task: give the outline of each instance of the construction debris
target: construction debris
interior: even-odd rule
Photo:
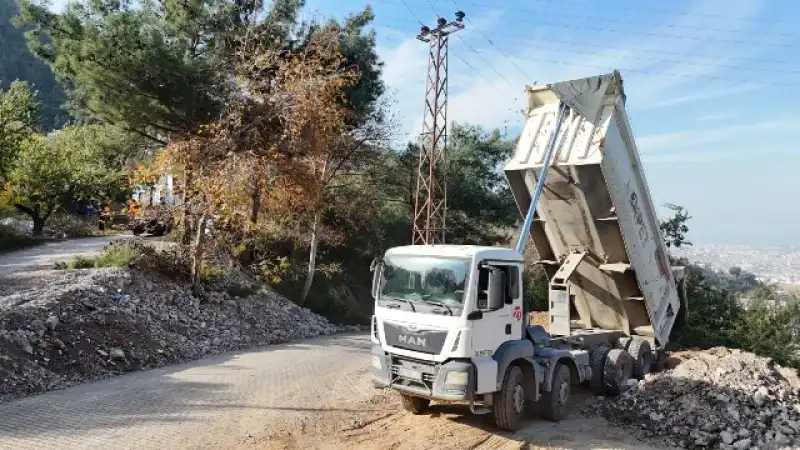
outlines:
[[[772,360],[749,353],[725,348],[716,348],[702,352],[688,352],[674,369],[647,376],[617,398],[597,398],[584,412],[588,414],[599,414],[615,424],[636,429],[642,438],[668,445],[686,448],[753,449],[771,449],[798,448],[800,444],[800,385],[796,371],[778,366]]]
[[[126,269],[92,269],[24,272],[0,278],[0,401],[77,384],[127,372],[197,359],[206,355],[334,333],[356,329],[331,324],[325,318],[295,304],[267,288],[231,293],[223,289],[205,292],[202,298],[195,297],[188,285],[142,271]]]

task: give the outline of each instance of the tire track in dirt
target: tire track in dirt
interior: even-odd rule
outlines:
[[[585,418],[578,412],[590,395],[581,392],[576,395],[570,415],[559,424],[536,419],[530,420],[525,428],[516,433],[501,432],[495,428],[491,415],[471,416],[463,405],[432,405],[428,413],[417,416],[403,411],[398,398],[391,392],[383,391],[369,402],[348,408],[351,413],[345,414],[333,412],[308,416],[300,428],[289,430],[282,430],[253,445],[256,450],[297,450],[304,449],[333,450],[356,449],[383,450],[409,450],[426,449],[449,450],[484,450],[633,449],[653,450],[657,448],[636,440],[627,432],[612,426],[601,418]]]

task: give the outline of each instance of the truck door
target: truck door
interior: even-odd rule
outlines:
[[[500,345],[507,341],[521,339],[523,314],[522,304],[521,265],[517,263],[494,262],[479,265],[476,289],[476,300],[474,317],[480,317],[473,322],[473,337],[472,348],[474,352],[473,358],[491,357]],[[489,273],[493,270],[502,270],[505,274],[505,300],[502,307],[498,309],[488,309],[488,287]]]

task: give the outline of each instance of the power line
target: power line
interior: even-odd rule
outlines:
[[[678,63],[703,67],[718,67],[742,70],[772,72],[780,72],[793,74],[800,72],[800,70],[796,70],[777,68],[761,68],[754,65],[748,66],[707,63],[692,61],[681,61],[666,59],[655,58],[647,56],[638,58],[659,62],[672,64]],[[655,52],[690,58],[702,59],[707,58],[720,58],[716,55],[683,53],[666,51],[658,49],[639,49],[628,47],[617,47],[599,44],[586,43],[581,45],[600,48],[613,48],[624,51],[631,51],[640,53],[649,52]],[[725,55],[724,58],[738,59],[743,60],[755,60],[756,62],[784,64],[800,67],[796,64],[789,61],[729,56]],[[559,48],[577,53],[588,54],[593,54],[593,52],[583,50],[579,50],[569,47],[561,47]],[[515,35],[502,35],[502,36],[518,40],[523,39]],[[554,48],[549,40],[543,43],[546,48]],[[534,45],[528,44],[527,47],[540,48],[544,45]],[[528,58],[543,61],[549,61],[539,58]],[[678,76],[695,76],[693,75],[686,75],[672,74]],[[586,67],[604,67],[595,65]],[[566,43],[569,41],[553,41]]]
[[[657,48],[652,49],[613,45],[584,41],[579,42],[580,47],[605,48],[612,48],[616,50],[621,50],[639,53],[655,53],[671,55],[682,57],[702,59],[711,58],[718,58],[721,56],[704,53],[690,53],[670,51]],[[725,55],[724,58],[732,60],[753,61],[764,63],[779,64],[800,67],[797,62],[788,60],[765,58],[756,58],[732,55]],[[510,34],[493,34],[502,38],[509,38],[518,41],[522,41],[531,42],[531,37]],[[548,39],[543,44],[551,48],[553,43],[557,43],[570,45],[575,44],[573,40]],[[406,19],[381,16],[383,18],[392,19],[393,22],[411,22]],[[626,31],[614,29],[603,29],[606,31],[623,34],[628,32]],[[737,68],[747,70],[753,70],[752,67],[738,66],[731,66],[731,68]],[[653,36],[668,38],[675,37],[670,35],[653,34]],[[662,60],[665,62],[676,62],[671,60]],[[694,63],[701,66],[704,63]],[[700,40],[706,40],[703,38],[696,38]],[[506,52],[505,56],[511,58]],[[573,47],[561,47],[570,49]],[[558,23],[556,26],[563,25]],[[535,47],[541,47],[540,44]]]
[[[574,29],[599,31],[603,32],[624,33],[634,35],[696,41],[727,43],[742,45],[771,45],[788,48],[795,48],[798,44],[776,43],[770,43],[748,40],[723,39],[710,37],[698,36],[688,36],[680,34],[666,34],[638,31],[621,30],[612,28],[605,28],[588,25],[577,25],[554,22],[541,21],[537,19],[536,26],[547,26]],[[581,17],[592,20],[596,22],[599,18],[587,16],[575,16],[561,15],[567,17]],[[706,29],[708,31],[743,32],[746,30],[732,30]],[[557,16],[558,14],[547,13],[548,16]],[[796,35],[786,34],[791,37],[800,37]],[[638,22],[624,22],[638,25]],[[515,9],[519,11],[535,11],[533,10],[523,10]],[[770,34],[765,32],[758,32],[760,34]],[[682,27],[675,25],[676,29]],[[704,29],[698,26],[697,29]]]
[[[400,0],[402,3],[406,8],[414,17],[421,26],[425,25],[421,20],[411,8],[405,0]]]
[[[655,8],[646,8],[615,5],[613,5],[614,10],[624,10],[663,14],[674,14],[679,17],[701,17],[724,19],[746,19],[773,25],[777,22],[790,22],[793,26],[795,22],[791,19],[776,20],[774,19],[762,19],[754,20],[744,16],[728,15],[724,14],[706,13],[681,12],[677,13],[671,10]],[[596,6],[596,2],[588,2],[573,0],[558,0],[558,4],[569,3],[577,5]],[[497,4],[474,2],[475,1],[464,0],[464,3],[469,5],[496,8]],[[521,8],[507,8],[505,9],[541,14],[541,10]],[[557,3],[551,0],[526,0],[530,2],[547,3]],[[547,14],[552,15],[549,11]]]
[[[770,72],[777,72],[791,74],[800,74],[800,66],[796,69],[778,68],[769,68],[753,66],[749,67],[728,64],[699,62],[687,60],[673,60],[650,57],[651,56],[636,56],[636,59],[649,60],[654,62],[683,64],[701,67],[713,67],[733,69],[744,70]],[[594,55],[595,52],[567,47],[552,46],[549,42],[546,47],[556,49],[561,49],[581,54]],[[703,55],[697,55],[696,58],[720,58],[719,56]],[[525,47],[537,48],[541,48],[541,46],[526,44]],[[604,54],[604,56],[622,56],[619,54]]]
[[[512,87],[514,84],[508,80],[505,76],[500,73],[492,63],[485,58],[471,45],[459,35],[456,35],[457,38],[474,53],[480,58],[482,59],[484,63],[488,65],[497,75]],[[441,17],[431,1],[432,0],[428,0],[428,4],[434,13],[437,17]]]
[[[466,19],[470,25],[473,25],[475,31],[482,35],[494,48],[509,60],[514,67],[528,79],[533,80],[533,77],[530,76],[516,64],[512,57],[502,50],[484,33],[477,27],[475,27],[469,16],[465,16]],[[454,0],[452,0],[455,6],[459,7],[458,3]]]

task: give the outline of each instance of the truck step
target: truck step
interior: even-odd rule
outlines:
[[[473,413],[471,414],[480,415],[490,414],[491,412],[492,411],[488,408],[482,407],[473,407],[471,411]]]

